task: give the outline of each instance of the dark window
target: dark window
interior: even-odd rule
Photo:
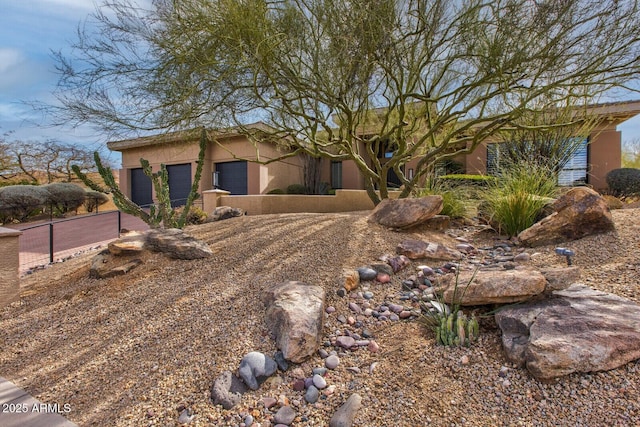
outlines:
[[[331,168],[330,172],[331,178],[331,187],[334,189],[342,189],[343,182],[342,179],[342,161],[331,161]]]
[[[171,200],[171,206],[174,207],[185,205],[192,186],[191,163],[186,164],[166,165],[168,176],[169,192]]]
[[[214,185],[218,188],[229,192],[233,195],[248,195],[248,170],[246,161],[232,161],[230,162],[215,163]]]
[[[145,175],[142,168],[135,168],[130,170],[130,177],[131,199],[133,202],[142,207],[147,207],[153,203],[152,194],[152,185],[151,181],[147,175]]]

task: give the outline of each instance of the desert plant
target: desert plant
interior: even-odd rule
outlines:
[[[28,185],[14,185],[0,188],[0,214],[4,222],[9,222],[14,220],[23,221],[29,217],[36,214],[41,213],[48,202],[50,194],[46,189],[40,186]]]
[[[503,170],[497,181],[491,183],[486,193],[486,201],[485,208],[490,222],[498,227],[498,232],[513,236],[533,225],[538,219],[541,211],[556,194],[557,190],[555,175],[548,169],[538,164],[528,163],[519,163]]]
[[[207,213],[200,208],[196,206],[192,206],[187,215],[186,221],[186,225],[197,225],[202,224],[206,222],[208,217]],[[184,207],[182,206],[174,209],[176,215],[181,215],[183,211]]]
[[[76,209],[84,203],[86,195],[85,189],[77,185],[69,183],[52,183],[42,186],[49,194],[48,204],[52,214],[63,214]]]
[[[92,212],[98,208],[98,206],[102,205],[108,202],[109,198],[106,194],[98,191],[88,190],[85,194],[84,206],[87,212]]]
[[[475,277],[475,272],[467,284],[461,290],[459,286],[459,269],[457,269],[452,302],[450,306],[444,303],[443,298],[436,293],[435,300],[431,302],[431,307],[427,307],[424,303],[422,308],[423,314],[421,319],[423,324],[430,328],[434,331],[435,335],[436,344],[446,346],[469,346],[479,338],[479,322],[473,314],[469,317],[461,310],[461,302],[468,287]]]
[[[462,218],[466,215],[467,209],[463,201],[465,198],[463,195],[463,190],[459,187],[451,185],[444,181],[440,181],[439,179],[428,179],[426,182],[424,187],[419,190],[418,196],[439,195],[443,198],[443,205],[440,215],[446,215],[452,218]]]
[[[279,188],[275,188],[277,189],[273,189],[267,192],[267,194],[285,194],[285,191]]]
[[[492,182],[496,180],[496,178],[492,176],[486,175],[457,174],[449,174],[447,175],[443,175],[438,177],[438,181],[450,183],[452,185],[472,185],[484,187],[488,186]]]
[[[94,152],[94,158],[99,173],[108,188],[104,188],[92,180],[74,164],[73,169],[74,173],[88,186],[93,190],[105,193],[112,193],[114,202],[118,208],[124,212],[138,217],[148,224],[151,228],[183,228],[187,222],[187,217],[194,201],[199,197],[198,188],[204,162],[204,157],[208,141],[206,131],[203,127],[201,132],[199,152],[196,171],[191,189],[186,202],[178,215],[172,206],[169,192],[168,175],[166,167],[163,163],[159,172],[153,172],[148,161],[143,158],[139,159],[144,172],[151,180],[156,192],[157,204],[151,205],[148,213],[126,196],[119,187],[110,168],[103,165],[98,153]]]
[[[606,181],[611,193],[617,196],[631,196],[640,194],[640,169],[630,168],[621,168],[610,171],[606,176]]]

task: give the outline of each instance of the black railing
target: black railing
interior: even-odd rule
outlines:
[[[142,220],[119,211],[108,211],[84,215],[16,228],[23,232],[19,239],[20,255],[20,272],[69,258],[75,254],[103,242],[118,238],[122,228],[132,230],[142,230],[149,227]]]

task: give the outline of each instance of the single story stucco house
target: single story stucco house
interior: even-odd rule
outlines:
[[[266,164],[255,162],[258,158],[263,162],[280,157],[287,152],[287,146],[245,135],[234,129],[223,132],[209,132],[209,142],[204,158],[203,171],[200,184],[200,191],[218,188],[228,191],[233,195],[252,195],[265,194],[274,189],[285,189],[289,184],[303,184],[304,161],[301,155]],[[122,167],[120,171],[120,187],[133,201],[141,205],[151,204],[155,196],[150,180],[143,174],[139,159],[146,158],[156,172],[162,163],[167,166],[171,198],[179,205],[188,195],[196,169],[199,147],[199,132],[191,131],[166,134],[112,142],[107,143],[108,148],[122,153]],[[621,166],[621,132],[616,129],[618,125],[640,113],[640,100],[594,105],[590,107],[593,113],[603,119],[561,174],[560,183],[566,185],[578,182],[583,182],[597,189],[606,189],[606,173]],[[334,189],[364,189],[364,181],[353,161],[332,161],[323,158],[321,165],[321,181],[328,183]],[[467,174],[486,174],[491,162],[496,162],[496,143],[486,141],[479,145],[472,153],[455,159]],[[404,172],[410,176],[419,159],[415,159],[406,163]],[[258,132],[267,125],[256,123],[246,127]]]

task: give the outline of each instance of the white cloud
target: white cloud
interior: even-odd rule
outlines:
[[[0,78],[2,74],[24,62],[25,58],[23,54],[19,50],[15,49],[7,48],[0,48]]]

